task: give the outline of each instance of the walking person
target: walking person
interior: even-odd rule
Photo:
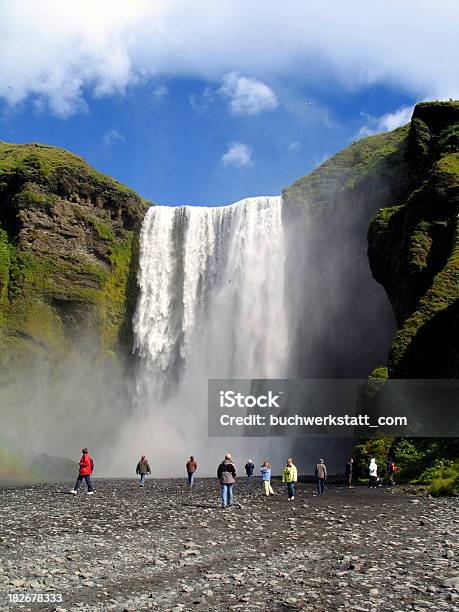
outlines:
[[[397,470],[397,468],[393,459],[389,458],[387,462],[386,473],[386,477],[388,481],[389,486],[394,486],[395,484],[394,477],[395,473]]]
[[[136,469],[136,474],[140,476],[139,484],[140,488],[144,486],[145,480],[146,475],[150,475],[151,473],[150,467],[148,461],[145,456],[146,455],[142,455],[141,458],[138,463]]]
[[[250,483],[252,479],[255,466],[251,459],[249,459],[245,465],[245,470],[247,478],[246,479],[246,485],[250,484]]]
[[[295,487],[297,480],[297,469],[293,462],[293,458],[288,458],[286,466],[284,468],[282,475],[282,482],[287,484],[287,488],[288,496],[289,501],[294,500],[295,494]]]
[[[372,488],[377,486],[377,478],[378,480],[377,471],[377,465],[375,459],[376,458],[371,458],[371,460],[369,466],[369,487]]]
[[[221,507],[224,508],[232,506],[234,499],[234,491],[233,491],[236,475],[236,469],[230,453],[226,453],[223,461],[219,465],[217,471],[217,477],[219,480],[221,487]]]
[[[87,494],[92,496],[93,492],[93,487],[91,477],[94,467],[94,462],[90,456],[87,448],[82,448],[82,456],[79,463],[79,474],[75,486],[73,490],[71,490],[71,494],[76,495],[84,478],[88,489]]]
[[[274,495],[274,492],[270,482],[271,476],[271,467],[268,461],[265,461],[260,469],[261,472],[264,491],[265,496]]]
[[[326,466],[323,459],[321,458],[316,466],[315,473],[317,480],[317,493],[320,495],[324,493],[324,489],[325,481],[327,477],[327,471]]]
[[[353,488],[352,484],[353,470],[353,458],[351,457],[346,464],[346,479],[348,488]]]
[[[190,487],[193,486],[194,479],[196,470],[197,470],[197,463],[194,457],[195,456],[190,456],[190,457],[186,464],[187,478],[187,483]]]

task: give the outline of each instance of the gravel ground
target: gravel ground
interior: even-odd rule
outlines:
[[[238,481],[234,507],[220,510],[216,480],[198,479],[191,491],[182,480],[149,480],[143,490],[132,480],[95,480],[96,494],[88,497],[82,489],[76,498],[67,493],[71,486],[59,484],[41,484],[30,486],[0,485],[0,609],[65,610],[240,610],[287,611],[308,610],[318,612],[341,610],[373,611],[442,610],[459,611],[458,535],[459,531],[459,499],[416,498],[388,489],[330,487],[322,497],[315,496],[311,485],[301,485],[293,503],[288,501],[282,484],[274,483],[276,495],[267,499],[262,496],[259,478],[249,487]],[[8,604],[7,594],[39,593],[62,594],[62,604]]]

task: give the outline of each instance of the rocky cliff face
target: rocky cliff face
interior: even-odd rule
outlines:
[[[369,258],[374,276],[386,289],[397,319],[398,329],[388,358],[388,370],[391,377],[433,378],[440,377],[459,377],[459,103],[426,103],[416,106],[409,131],[405,156],[410,178],[410,189],[401,198],[392,200],[377,214],[369,229]]]
[[[80,158],[61,149],[39,145],[15,145],[0,143],[0,369],[5,373],[37,356],[56,361],[75,348],[89,349],[97,355],[122,354],[124,348],[130,346],[131,317],[136,297],[137,238],[144,213],[149,204],[129,189],[94,170]]]
[[[353,264],[341,272],[353,279],[347,290],[356,296],[348,303],[350,316],[368,299],[363,288],[368,257],[373,276],[384,287],[396,317],[397,329],[387,361],[389,376],[394,377],[459,377],[459,244],[458,240],[459,132],[459,102],[436,102],[416,105],[411,124],[389,133],[373,136],[355,143],[332,158],[308,176],[299,180],[284,192],[285,201],[294,209],[306,209],[309,220],[319,228],[329,253],[335,252],[335,259],[340,267],[339,252],[351,257]],[[364,237],[368,229],[368,255],[363,253]],[[375,320],[372,334],[381,322]],[[346,246],[352,245],[350,253]]]

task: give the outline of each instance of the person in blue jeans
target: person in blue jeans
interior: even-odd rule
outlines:
[[[220,489],[221,497],[221,507],[224,508],[232,506],[234,498],[234,493],[233,489],[236,476],[236,469],[230,453],[226,453],[223,461],[219,465],[217,471],[217,478],[219,479],[221,490]]]
[[[315,473],[317,480],[317,491],[319,495],[324,494],[324,487],[325,481],[327,477],[327,471],[326,466],[323,459],[320,459],[318,465],[317,463]]]
[[[197,462],[194,457],[195,456],[190,456],[190,457],[186,464],[187,476],[187,485],[192,486],[193,484],[195,473],[197,469]]]
[[[144,455],[142,455],[142,456],[136,467],[136,474],[140,476],[139,485],[140,487],[144,487],[145,479],[146,475],[152,474],[151,473],[150,467],[148,461]]]
[[[251,459],[249,459],[246,464],[245,467],[246,477],[247,475],[246,484],[249,485],[252,479],[255,466]]]
[[[298,478],[297,473],[297,469],[293,462],[293,458],[289,457],[287,463],[282,474],[282,482],[287,483],[288,497],[289,501],[293,501],[295,496],[295,492],[296,484]]]

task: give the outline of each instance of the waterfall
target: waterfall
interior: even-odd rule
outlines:
[[[278,197],[257,197],[245,199],[229,206],[215,207],[182,206],[178,207],[154,206],[148,211],[142,227],[138,278],[140,294],[134,322],[135,348],[138,358],[137,381],[137,409],[146,423],[144,448],[154,447],[154,454],[161,453],[170,457],[167,467],[168,474],[178,472],[185,456],[180,455],[178,466],[172,448],[179,448],[202,459],[206,451],[209,462],[215,462],[221,453],[221,441],[207,439],[207,383],[209,378],[282,378],[285,374],[288,339],[288,320],[284,297],[285,245],[282,218],[282,199]],[[239,449],[241,454],[254,446],[252,440],[232,441],[231,450]]]
[[[204,383],[210,378],[281,378],[284,373],[287,345],[287,320],[284,299],[284,275],[285,249],[282,222],[282,201],[280,197],[247,198],[228,207],[174,207],[154,206],[148,212],[142,229],[139,274],[140,298],[134,323],[135,346],[140,362],[138,381],[140,388],[154,397],[164,398],[177,392],[190,377]]]
[[[359,220],[361,211],[333,209],[312,214],[309,207],[277,197],[255,197],[224,207],[156,206],[149,208],[142,227],[138,278],[140,295],[134,320],[137,384],[134,411],[122,429],[121,446],[132,455],[149,454],[156,467],[154,474],[167,476],[182,474],[186,455],[197,455],[206,474],[214,474],[214,466],[225,450],[232,451],[240,468],[250,455],[256,460],[269,459],[278,473],[286,456],[292,453],[301,464],[310,465],[332,449],[340,466],[353,439],[249,438],[208,438],[207,391],[208,379],[360,378],[366,376],[387,355],[393,324],[385,320],[390,309],[384,291],[372,279],[366,256],[365,233]]]

